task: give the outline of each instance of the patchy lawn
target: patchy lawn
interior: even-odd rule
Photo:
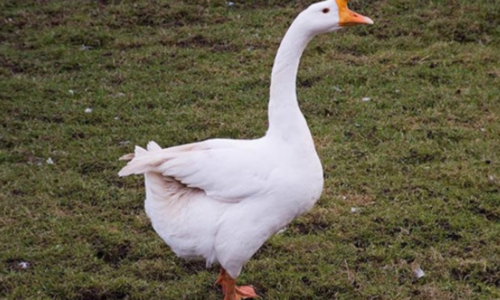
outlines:
[[[266,131],[268,90],[271,66],[280,40],[295,15],[308,5],[309,1],[228,1],[208,0],[176,1],[81,1],[5,0],[0,3],[0,261],[0,299],[222,299],[221,293],[213,284],[218,274],[218,266],[208,270],[202,264],[180,261],[154,233],[143,210],[143,178],[117,178],[122,164],[117,158],[152,139],[164,147],[216,137],[257,138]],[[298,92],[301,106],[311,128],[324,166],[326,179],[323,197],[311,212],[268,241],[245,268],[239,282],[253,284],[264,299],[500,299],[500,93],[500,7],[496,1],[432,0],[361,0],[352,2],[350,7],[374,19],[375,25],[317,37],[306,50],[299,73]],[[418,280],[413,271],[419,268],[426,274]]]

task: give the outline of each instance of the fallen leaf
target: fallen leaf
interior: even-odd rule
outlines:
[[[425,276],[425,274],[423,270],[421,268],[418,263],[414,262],[412,265],[412,267],[413,273],[417,280]]]
[[[19,263],[18,266],[18,267],[22,269],[25,269],[29,268],[30,265],[29,262],[23,261]]]

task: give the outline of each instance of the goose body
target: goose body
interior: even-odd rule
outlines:
[[[215,139],[163,149],[153,141],[144,149],[137,146],[134,154],[125,155],[122,159],[131,160],[118,175],[144,174],[146,192],[145,209],[155,230],[179,257],[188,259],[199,258],[206,260],[208,266],[217,261],[223,269],[217,283],[221,284],[226,300],[255,297],[255,293],[252,287],[236,287],[235,282],[243,266],[270,236],[299,216],[311,209],[320,196],[323,188],[323,171],[310,131],[297,103],[295,82],[301,55],[310,39],[318,33],[333,31],[347,25],[373,23],[370,19],[354,13],[347,9],[345,0],[329,0],[311,5],[296,18],[283,39],[277,54],[272,72],[269,107],[269,128],[264,137],[252,140]]]
[[[286,144],[267,136],[256,140],[238,140],[216,139],[172,148],[162,149],[151,141],[147,151],[138,150],[134,161],[141,165],[155,166],[156,171],[145,171],[146,191],[145,208],[155,230],[177,255],[184,258],[204,258],[208,265],[218,261],[234,279],[238,276],[244,263],[251,257],[270,236],[300,215],[309,210],[320,196],[323,185],[323,175],[320,161],[313,148],[302,152]],[[130,168],[136,168],[132,160]],[[225,182],[218,179],[226,178]]]

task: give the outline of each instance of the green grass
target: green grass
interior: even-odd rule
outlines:
[[[0,299],[222,299],[220,291],[213,285],[219,269],[179,260],[154,233],[143,210],[143,178],[118,178],[117,173],[123,164],[116,159],[153,139],[164,147],[216,137],[257,138],[265,133],[269,74],[278,44],[290,22],[308,1],[236,1],[233,7],[220,0],[166,1],[36,1],[3,0],[0,4],[0,263]],[[317,37],[306,50],[299,73],[298,90],[301,106],[314,135],[327,178],[322,198],[310,213],[295,221],[283,234],[272,237],[246,266],[239,282],[254,284],[265,299],[500,299],[500,94],[500,7],[496,1],[432,0],[357,1],[351,3],[352,8],[375,19],[375,25]],[[417,280],[411,270],[419,264],[426,276]],[[23,261],[30,262],[26,270],[18,265]]]

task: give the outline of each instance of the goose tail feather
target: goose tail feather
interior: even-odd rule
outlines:
[[[147,146],[147,150],[136,145],[134,153],[127,154],[119,158],[119,160],[130,160],[126,166],[120,170],[121,171],[117,174],[121,177],[127,176],[133,174],[143,174],[149,171],[151,171],[164,161],[164,158],[159,156],[154,152],[161,150],[161,148],[155,141],[150,141]]]

